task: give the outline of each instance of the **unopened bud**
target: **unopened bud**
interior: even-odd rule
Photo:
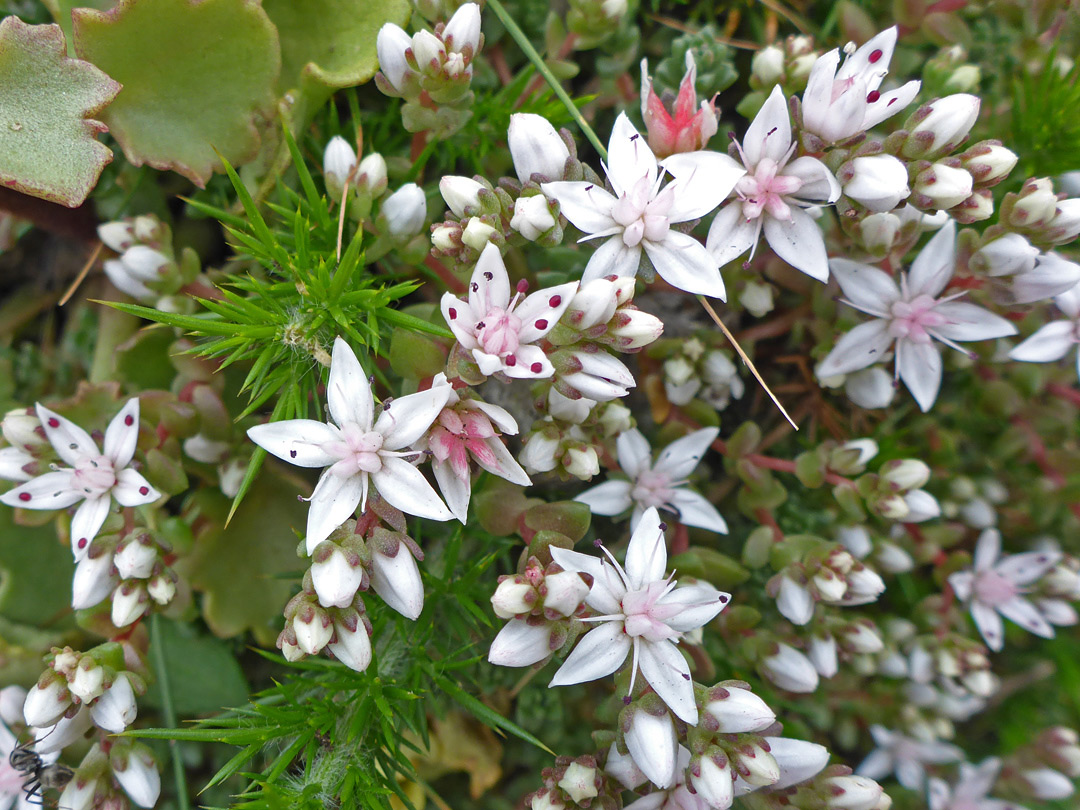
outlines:
[[[914,192],[928,199],[924,207],[932,207],[939,210],[946,210],[963,202],[971,195],[973,187],[972,176],[965,170],[951,167],[941,163],[936,163],[917,174],[915,181]]]

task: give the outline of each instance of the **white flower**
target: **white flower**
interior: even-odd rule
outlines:
[[[698,493],[686,488],[686,480],[718,434],[718,428],[703,428],[673,442],[661,452],[655,463],[651,465],[651,448],[642,434],[636,429],[624,431],[617,438],[616,445],[620,467],[631,480],[610,480],[578,495],[575,500],[588,504],[593,513],[603,515],[617,515],[632,507],[631,528],[636,529],[645,511],[650,508],[663,508],[676,512],[683,524],[727,534],[727,524],[712,504]]]
[[[534,114],[518,113],[511,115],[508,131],[508,144],[515,170],[520,182],[527,183],[535,174],[546,180],[557,180],[563,177],[566,163],[570,156],[568,147],[547,119],[542,116]]]
[[[139,433],[139,399],[131,398],[109,424],[104,436],[104,452],[100,451],[90,435],[77,425],[39,404],[36,408],[47,437],[62,460],[71,466],[54,470],[36,477],[0,496],[0,502],[21,508],[48,510],[65,508],[83,500],[71,520],[72,549],[77,561],[84,557],[90,542],[97,534],[108,515],[112,498],[125,508],[151,503],[161,496],[131,465]]]
[[[461,346],[473,356],[483,374],[488,376],[500,371],[510,377],[539,379],[554,375],[554,368],[542,349],[535,344],[554,327],[566,309],[578,286],[576,282],[541,290],[524,297],[521,290],[511,297],[510,282],[498,248],[490,243],[481,253],[470,282],[467,301],[459,299],[450,293],[444,293],[441,303],[442,314]]]
[[[878,89],[887,73],[897,38],[897,30],[895,26],[876,35],[853,53],[839,66],[840,52],[836,48],[818,58],[811,69],[802,101],[803,128],[830,143],[841,141],[868,130],[907,107],[917,95],[921,85],[919,81],[911,81],[896,90],[882,93]]]
[[[1050,362],[1060,360],[1080,342],[1080,284],[1068,291],[1057,295],[1054,299],[1056,306],[1067,318],[1048,322],[1009,352],[1010,359],[1026,362]],[[1080,377],[1080,353],[1077,353],[1077,372]]]
[[[633,650],[632,682],[638,670],[673,713],[689,724],[696,724],[698,717],[688,665],[675,644],[685,633],[704,625],[721,611],[730,598],[704,582],[677,588],[670,575],[665,578],[667,551],[658,513],[652,508],[645,511],[629,542],[624,569],[608,553],[608,561],[552,546],[553,559],[566,570],[592,574],[594,581],[586,602],[598,615],[582,620],[599,624],[579,641],[551,681],[551,687],[595,680],[616,672]]]
[[[293,419],[259,425],[247,430],[251,440],[278,458],[297,466],[313,468],[326,467],[311,497],[306,530],[307,549],[309,554],[360,507],[365,508],[370,484],[388,503],[406,513],[442,521],[453,517],[426,479],[405,457],[416,456],[416,451],[403,451],[425,433],[447,401],[448,389],[440,387],[394,399],[375,420],[373,398],[367,376],[349,345],[338,337],[334,343],[327,392],[329,412],[335,423],[324,423],[308,419]]]
[[[956,342],[990,339],[1015,334],[1016,329],[1010,322],[974,304],[956,301],[963,293],[938,298],[952,277],[955,267],[955,224],[951,221],[928,242],[915,260],[909,272],[900,278],[900,284],[882,270],[846,259],[833,259],[831,266],[849,305],[876,318],[861,324],[843,336],[816,370],[820,378],[853,372],[878,362],[895,343],[896,376],[904,382],[924,413],[935,403],[941,383],[942,359],[933,339],[963,352]]]
[[[899,732],[890,731],[879,725],[872,725],[870,731],[877,746],[856,769],[857,774],[878,780],[894,772],[900,784],[912,790],[920,790],[925,780],[925,765],[955,762],[963,758],[963,752],[955,746],[939,740],[922,741],[904,735]]]
[[[762,232],[770,246],[780,258],[799,270],[821,281],[828,279],[828,260],[822,233],[814,218],[803,209],[818,204],[835,202],[841,194],[840,184],[820,160],[806,156],[790,160],[795,150],[786,98],[778,85],[756,115],[738,148],[747,172],[735,185],[735,199],[723,207],[713,220],[707,239],[707,247],[721,267],[755,247]]]
[[[931,778],[928,782],[928,796],[929,810],[1025,810],[1017,804],[986,797],[992,788],[1001,768],[1001,761],[992,756],[976,766],[965,762],[960,763],[958,780],[951,788],[943,779]]]
[[[970,602],[971,615],[981,635],[992,650],[1000,652],[1004,643],[1003,615],[1030,632],[1045,638],[1053,638],[1053,628],[1034,605],[1022,596],[1026,586],[1032,584],[1056,565],[1061,558],[1060,551],[1035,551],[1001,557],[1001,534],[995,529],[986,529],[980,536],[976,545],[972,568],[952,574],[948,581],[959,599]]]
[[[635,276],[644,251],[659,275],[672,286],[697,294],[726,298],[725,288],[716,262],[695,238],[670,226],[698,219],[713,210],[728,194],[744,172],[732,158],[718,153],[699,151],[673,155],[660,163],[625,114],[620,114],[610,136],[606,172],[615,195],[592,183],[568,181],[542,184],[544,193],[558,200],[563,214],[590,239],[608,238],[591,256],[583,276],[583,282],[607,276]],[[662,169],[675,177],[662,190]]]

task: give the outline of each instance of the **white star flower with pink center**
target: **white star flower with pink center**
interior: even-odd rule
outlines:
[[[726,291],[716,262],[696,238],[671,226],[700,219],[721,204],[744,172],[731,157],[716,152],[700,151],[675,154],[660,162],[624,113],[620,114],[613,128],[608,147],[608,164],[604,167],[614,194],[594,184],[581,181],[564,181],[541,184],[544,194],[559,201],[563,215],[586,235],[581,241],[608,238],[590,257],[582,279],[583,283],[613,275],[623,277],[636,276],[644,252],[660,277],[673,286],[689,292],[725,299]],[[661,189],[665,173],[675,178]]]
[[[968,355],[957,343],[997,338],[1015,334],[1017,330],[1009,321],[979,306],[958,300],[965,292],[941,297],[955,270],[955,223],[951,220],[927,244],[915,259],[909,272],[901,275],[899,284],[888,274],[877,268],[844,259],[834,259],[831,263],[832,270],[846,298],[843,302],[876,318],[857,326],[840,338],[818,367],[817,373],[820,378],[855,372],[880,361],[895,343],[895,375],[908,387],[922,411],[928,411],[936,400],[942,380],[942,359],[935,340]]]
[[[577,684],[608,676],[620,669],[632,651],[631,691],[638,671],[677,717],[694,726],[699,721],[692,680],[686,660],[676,646],[683,635],[706,624],[722,610],[731,597],[700,581],[680,588],[667,572],[667,552],[662,524],[655,508],[647,509],[631,537],[623,566],[604,548],[607,560],[551,546],[552,557],[564,570],[590,574],[594,580],[585,603],[598,614],[581,620],[598,625],[585,634],[554,676],[549,686]]]
[[[454,517],[419,470],[407,460],[421,454],[416,450],[406,450],[425,434],[446,403],[450,392],[445,385],[387,401],[376,420],[374,416],[374,402],[368,378],[348,343],[337,337],[333,349],[327,391],[328,408],[334,424],[307,419],[282,420],[249,428],[248,437],[269,453],[293,465],[310,468],[326,467],[311,497],[306,529],[306,546],[309,554],[339,526],[352,516],[358,507],[366,508],[370,485],[391,505],[405,513],[442,521]]]
[[[786,98],[778,85],[765,102],[748,128],[741,145],[734,142],[747,171],[734,188],[735,199],[723,207],[713,220],[707,239],[707,247],[721,267],[755,248],[762,231],[772,251],[793,267],[820,281],[828,280],[828,259],[821,228],[804,208],[837,201],[842,191],[838,181],[820,160],[807,156],[791,160],[797,145],[792,142],[792,132]]]
[[[907,736],[901,732],[889,730],[879,725],[874,725],[869,728],[877,747],[855,768],[855,773],[878,781],[894,772],[900,784],[911,790],[921,790],[926,780],[926,765],[949,763],[963,759],[963,753],[957,746],[935,739],[922,740]]]
[[[703,428],[673,442],[666,447],[653,465],[650,445],[637,429],[622,431],[615,442],[620,466],[630,480],[609,480],[578,495],[575,500],[586,503],[594,514],[613,516],[632,508],[631,529],[636,529],[646,509],[652,507],[674,511],[684,525],[697,527],[724,534],[728,531],[726,522],[713,505],[699,493],[686,488],[687,478],[697,465],[719,433],[718,428]]]
[[[965,762],[960,764],[957,782],[951,786],[942,779],[931,778],[928,783],[928,798],[929,810],[1026,810],[1020,805],[1013,802],[988,797],[1001,769],[1001,760],[992,756],[976,766]]]
[[[987,529],[980,536],[976,544],[972,568],[951,574],[948,581],[959,600],[970,603],[971,616],[988,647],[996,652],[1002,650],[1004,643],[1004,629],[1002,615],[1035,635],[1047,638],[1055,636],[1053,628],[1036,606],[1022,595],[1027,592],[1025,588],[1043,576],[1061,560],[1061,553],[1056,551],[1035,551],[1001,557],[1001,534],[995,529]]]
[[[442,296],[441,307],[443,316],[460,345],[472,355],[482,373],[487,376],[500,372],[511,378],[541,379],[551,377],[555,370],[541,347],[535,344],[554,328],[578,289],[578,282],[560,285],[525,296],[523,286],[511,297],[509,278],[499,248],[489,242],[481,254],[470,281],[467,300],[462,300],[447,292]]]
[[[72,548],[76,561],[81,560],[107,517],[113,498],[123,507],[143,506],[156,500],[161,496],[141,474],[130,466],[136,449],[139,429],[139,400],[132,397],[109,423],[104,436],[104,452],[100,451],[91,436],[76,424],[38,403],[36,409],[47,438],[62,460],[72,466],[60,467],[36,477],[0,496],[0,501],[10,506],[40,510],[64,509],[82,500],[71,521]]]

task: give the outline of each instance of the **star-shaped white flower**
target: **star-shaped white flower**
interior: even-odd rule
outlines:
[[[700,494],[685,487],[688,478],[720,431],[716,428],[703,428],[669,444],[652,465],[651,449],[645,437],[636,429],[623,431],[615,441],[620,467],[631,480],[609,480],[578,495],[575,500],[588,504],[594,514],[617,515],[632,507],[631,530],[636,529],[646,509],[651,507],[668,509],[677,513],[682,524],[727,534],[727,523],[712,504]]]
[[[1033,604],[1023,596],[1026,586],[1033,583],[1045,574],[1061,560],[1061,552],[1047,550],[1028,552],[1001,557],[1001,534],[995,529],[987,529],[980,536],[976,544],[972,568],[952,574],[948,581],[959,599],[966,602],[970,600],[970,611],[977,628],[989,647],[995,651],[1000,651],[1005,643],[1002,615],[1032,633],[1045,638],[1053,638],[1053,627]]]
[[[835,49],[819,57],[812,67],[802,99],[802,121],[804,129],[819,136],[827,143],[839,142],[870,129],[907,107],[914,99],[922,84],[918,81],[910,81],[898,89],[881,93],[878,89],[887,73],[897,38],[896,26],[878,34],[848,56],[840,66],[840,50]]]
[[[1011,359],[1026,362],[1053,362],[1061,359],[1080,343],[1080,284],[1071,289],[1054,297],[1055,304],[1066,317],[1046,324],[1010,351],[1009,355]],[[1080,378],[1080,352],[1077,352],[1077,373]]]
[[[600,615],[584,618],[584,622],[598,624],[581,639],[552,679],[550,686],[567,685],[595,680],[618,671],[633,651],[631,690],[638,671],[677,717],[694,726],[699,718],[688,664],[675,645],[684,634],[704,625],[722,610],[731,597],[702,582],[678,588],[669,574],[665,577],[667,553],[662,525],[655,507],[646,510],[628,545],[624,567],[619,565],[605,548],[606,560],[552,546],[553,559],[566,570],[590,574],[594,581],[585,603]]]
[[[109,423],[104,436],[104,452],[100,451],[91,436],[76,424],[39,404],[36,409],[47,438],[62,460],[72,466],[60,467],[36,477],[0,496],[0,501],[10,506],[42,510],[62,509],[82,501],[71,521],[72,548],[76,561],[81,560],[108,515],[112,498],[125,508],[151,503],[161,496],[138,471],[129,466],[135,453],[139,428],[139,400],[132,397]]]
[[[964,292],[939,298],[955,271],[955,223],[951,220],[927,244],[915,259],[909,272],[900,276],[900,284],[880,269],[845,259],[832,259],[832,270],[846,298],[845,303],[876,318],[859,325],[843,336],[818,367],[818,376],[822,378],[854,372],[880,361],[895,342],[895,374],[908,387],[922,411],[928,411],[937,398],[942,378],[942,358],[934,340],[967,354],[956,342],[991,339],[1016,334],[1016,329],[1009,321],[974,304],[958,301]]]
[[[337,337],[333,349],[327,391],[328,408],[334,424],[307,419],[284,420],[256,426],[248,430],[249,439],[273,455],[296,466],[312,468],[326,467],[311,497],[306,530],[306,546],[309,554],[360,507],[366,508],[369,486],[373,485],[383,499],[404,513],[444,521],[453,517],[427,480],[406,458],[418,456],[418,451],[405,451],[426,432],[447,402],[449,388],[442,386],[387,401],[376,421],[374,414],[374,402],[368,378],[348,343]]]
[[[813,217],[803,208],[836,201],[842,192],[838,181],[820,160],[807,156],[791,160],[795,150],[786,98],[778,85],[752,120],[741,145],[735,142],[747,171],[734,187],[735,198],[723,207],[713,220],[707,239],[707,247],[721,267],[755,247],[762,232],[776,254],[795,268],[821,281],[828,280],[828,259],[821,230]]]
[[[912,790],[921,790],[926,779],[925,765],[955,762],[963,758],[963,753],[957,746],[938,740],[919,740],[895,731],[891,731],[879,725],[872,725],[870,731],[877,746],[855,770],[856,774],[879,780],[894,772],[901,785]]]
[[[536,343],[555,327],[577,290],[578,284],[574,282],[535,292],[525,297],[521,288],[511,297],[509,278],[498,247],[490,242],[480,255],[470,282],[467,300],[462,300],[447,292],[442,297],[441,308],[444,318],[461,346],[472,354],[484,376],[500,372],[512,378],[542,379],[552,376],[555,370],[542,349]]]
[[[542,184],[542,191],[559,202],[564,216],[586,235],[581,241],[608,238],[591,256],[583,276],[583,282],[614,275],[625,277],[637,275],[643,249],[658,274],[671,285],[689,292],[725,299],[726,291],[716,262],[696,238],[671,226],[699,219],[718,206],[745,172],[727,155],[705,151],[675,154],[660,162],[624,113],[620,114],[613,128],[608,147],[608,161],[605,170],[614,194],[590,182],[562,181]],[[675,178],[661,189],[665,171]]]
[[[930,810],[1026,810],[1021,805],[1000,799],[988,798],[988,794],[993,787],[1001,768],[1001,761],[995,757],[990,757],[977,766],[965,762],[960,764],[958,781],[951,787],[943,779],[931,778],[928,783],[928,798]]]

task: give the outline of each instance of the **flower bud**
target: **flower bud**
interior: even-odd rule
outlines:
[[[731,806],[734,795],[734,781],[728,757],[717,747],[714,753],[693,760],[690,767],[689,780],[699,798],[715,810],[725,810]]]
[[[28,690],[23,707],[23,715],[27,725],[39,727],[48,726],[57,722],[71,705],[71,696],[65,679],[48,669],[41,677],[36,685]]]
[[[548,200],[543,195],[521,196],[515,202],[513,216],[510,223],[511,227],[522,235],[527,240],[534,241],[542,236],[557,224],[551,213]]]
[[[1070,198],[1059,202],[1054,216],[1049,222],[1046,236],[1048,240],[1055,244],[1062,244],[1073,241],[1080,233],[1080,198]]]
[[[901,150],[904,156],[911,159],[926,159],[930,157],[948,153],[965,138],[977,120],[981,101],[978,97],[968,94],[955,94],[931,102],[921,107],[914,113],[905,126],[910,132]]]
[[[876,213],[863,218],[859,223],[859,236],[863,244],[869,252],[882,255],[891,249],[899,233],[902,223],[899,217],[891,213]]]
[[[558,786],[567,793],[574,802],[578,804],[598,796],[597,781],[598,774],[595,766],[590,767],[575,760],[567,767],[562,779],[558,782]]]
[[[158,558],[158,551],[156,546],[147,534],[139,537],[129,537],[119,545],[113,558],[113,563],[116,567],[121,579],[144,579],[149,577]]]
[[[787,575],[781,575],[777,595],[777,608],[782,615],[796,625],[805,625],[812,618],[815,604],[814,599],[808,589]]]
[[[324,151],[323,164],[324,181],[328,192],[333,199],[340,200],[350,173],[356,164],[357,156],[352,146],[342,136],[334,136],[328,143]]]
[[[164,573],[153,577],[147,582],[147,593],[154,602],[160,605],[165,605],[171,602],[176,592],[176,586],[175,575],[171,576]]]
[[[423,227],[427,214],[426,200],[422,189],[413,182],[404,185],[383,201],[380,214],[384,218],[387,231],[395,238],[406,239],[419,233]]]
[[[144,584],[137,580],[128,580],[120,584],[113,593],[111,613],[111,620],[116,627],[120,628],[128,626],[138,620],[149,608],[149,601],[147,592]]]
[[[82,657],[73,677],[69,679],[69,689],[74,696],[84,703],[88,703],[104,693],[104,681],[105,673],[104,668],[88,655]]]
[[[877,782],[866,777],[852,774],[841,776],[832,777],[825,780],[827,791],[826,806],[827,810],[875,810],[883,794],[883,789]]]
[[[847,574],[848,589],[844,600],[845,604],[852,605],[865,604],[875,601],[886,589],[885,583],[877,573],[865,565],[861,565]]]
[[[107,247],[117,253],[122,253],[134,245],[137,239],[134,230],[133,223],[124,221],[114,221],[104,223],[98,226],[97,231],[100,240]]]
[[[98,604],[107,597],[116,585],[113,569],[112,554],[92,545],[89,553],[77,563],[72,581],[72,609],[81,610]]]
[[[293,630],[296,636],[297,644],[304,653],[311,655],[318,654],[330,641],[334,630],[332,622],[325,610],[312,604],[306,604],[297,612],[293,620]]]
[[[334,641],[328,645],[329,651],[340,661],[354,671],[363,672],[369,665],[372,659],[372,652],[368,627],[355,611],[350,611],[348,615],[334,623]]]
[[[748,689],[732,686],[724,686],[717,690],[723,694],[716,699],[708,701],[703,711],[717,723],[717,733],[741,733],[762,731],[772,725],[776,719],[776,715],[761,698]]]
[[[637,385],[634,377],[622,362],[611,354],[603,350],[595,351],[574,350],[568,353],[569,367],[575,370],[561,375],[562,381],[568,386],[576,390],[582,395],[601,402],[626,396],[629,389]]]
[[[546,575],[544,582],[543,606],[545,610],[567,617],[573,616],[589,593],[590,587],[578,572],[564,571],[559,573]]]
[[[988,243],[974,253],[970,261],[972,268],[996,277],[1027,272],[1034,269],[1040,251],[1029,243],[1023,236],[1015,233],[1007,233]]]
[[[624,725],[624,739],[630,755],[638,767],[654,785],[663,790],[675,784],[678,754],[678,744],[675,727],[670,714],[664,709],[658,714],[636,707],[629,710],[629,722]]]
[[[931,471],[927,464],[917,459],[905,459],[887,462],[881,469],[881,477],[902,492],[922,488],[929,480]]]
[[[614,778],[627,790],[634,790],[649,780],[637,766],[631,756],[619,753],[617,744],[613,742],[609,748],[605,765],[605,772]]]
[[[137,718],[137,707],[135,695],[127,673],[120,673],[115,678],[112,684],[91,707],[91,716],[96,726],[114,734],[122,733]]]
[[[774,784],[780,779],[780,771],[776,760],[766,748],[755,742],[741,747],[735,755],[734,765],[739,774],[747,784],[757,787],[766,787]]]
[[[780,771],[780,778],[771,785],[775,791],[806,781],[820,772],[826,765],[830,757],[828,750],[823,746],[818,744],[796,739],[777,737],[766,737],[765,740]]]
[[[757,318],[763,317],[774,309],[774,298],[773,287],[768,283],[757,281],[748,281],[738,296],[739,303],[752,315]]]
[[[125,757],[110,756],[110,762],[114,776],[135,805],[145,808],[152,808],[156,803],[160,794],[160,775],[151,752],[145,745],[133,744]]]
[[[605,404],[599,418],[599,422],[603,429],[605,437],[614,436],[633,427],[633,419],[631,411],[620,402],[614,401]]]
[[[807,653],[809,659],[818,675],[825,678],[832,678],[838,673],[838,650],[836,640],[830,635],[812,635],[809,641]]]
[[[408,80],[415,75],[408,66],[405,53],[412,45],[412,40],[404,30],[392,23],[387,23],[382,26],[377,35],[376,46],[380,72],[390,87],[399,95],[404,95],[408,87]]]
[[[399,542],[395,553],[387,553],[377,548],[373,549],[370,577],[372,589],[391,607],[411,620],[415,620],[422,612],[424,601],[424,590],[417,564],[407,544]]]
[[[1009,224],[1019,227],[1035,227],[1047,224],[1056,213],[1058,202],[1051,180],[1047,178],[1032,178],[1025,181],[1009,215]]]
[[[813,584],[821,600],[830,603],[840,602],[845,596],[847,589],[847,584],[845,580],[827,568],[823,568],[812,579]]]
[[[1046,253],[1039,257],[1033,269],[1018,273],[1013,277],[1010,302],[1018,304],[1042,301],[1069,291],[1080,281],[1080,265],[1070,261],[1055,253]]]
[[[63,789],[56,806],[69,810],[90,810],[98,805],[98,793],[104,794],[106,787],[103,781],[96,777],[85,781],[77,774]]]
[[[563,180],[566,163],[570,156],[568,148],[554,128],[544,117],[537,114],[517,113],[511,115],[508,133],[508,143],[516,174],[521,183],[529,182],[535,174],[543,181]]]
[[[373,198],[381,196],[388,186],[387,165],[382,155],[378,153],[373,153],[361,160],[354,177],[354,181],[358,189]]]
[[[856,653],[863,654],[880,652],[884,647],[883,640],[874,627],[868,623],[856,622],[846,626],[842,632],[846,648]]]
[[[32,452],[49,444],[46,438],[39,418],[35,415],[27,413],[26,409],[15,409],[7,413],[0,424],[0,429],[4,438],[11,446]]]
[[[537,590],[521,575],[503,578],[491,598],[492,607],[496,615],[504,619],[510,619],[521,614],[528,614],[535,605],[538,598]]]
[[[787,644],[775,643],[773,652],[761,659],[759,667],[763,676],[780,688],[794,693],[812,693],[818,686],[818,674],[810,660],[802,653]]]
[[[557,419],[574,424],[580,424],[588,418],[593,408],[597,405],[596,401],[583,397],[572,399],[561,394],[556,388],[549,388],[547,406],[549,415]]]
[[[903,497],[908,510],[905,516],[906,522],[917,523],[936,518],[941,515],[940,503],[929,493],[922,489],[909,492]]]
[[[471,178],[460,176],[445,176],[440,180],[439,188],[444,200],[456,217],[460,218],[478,213],[481,207],[480,192],[485,190],[485,186]]]
[[[582,480],[588,480],[599,473],[600,469],[598,457],[595,449],[591,446],[571,447],[562,459],[563,467],[568,474]]]
[[[965,201],[972,194],[973,184],[971,175],[963,169],[956,169],[941,163],[936,163],[917,174],[915,181],[914,191],[927,199],[923,207],[932,207],[939,210],[949,209]]]
[[[488,224],[478,217],[471,217],[466,225],[461,234],[462,243],[481,253],[497,232],[495,228]]]
[[[443,42],[431,32],[426,29],[422,29],[412,36],[411,45],[413,55],[420,71],[425,72],[437,70],[446,59],[447,55]]]
[[[518,460],[528,473],[549,472],[557,466],[556,454],[559,448],[559,440],[550,436],[542,430],[535,430],[528,437],[523,447]]]
[[[775,45],[769,45],[758,51],[754,56],[751,63],[752,78],[756,79],[762,88],[767,90],[782,80],[784,73],[784,66],[785,58],[783,49]]]
[[[588,330],[595,326],[608,323],[614,315],[619,304],[617,293],[618,287],[608,278],[599,278],[590,281],[580,286],[567,308],[567,320],[578,330]]]
[[[1017,155],[997,142],[990,141],[977,144],[966,151],[961,157],[961,164],[972,176],[975,182],[983,186],[991,186],[1001,181],[1012,171],[1018,160]]]
[[[911,193],[908,184],[908,173],[906,165],[894,156],[885,154],[855,158],[852,163],[854,173],[843,189],[844,194],[874,212],[886,212],[893,209]]]
[[[1074,791],[1073,783],[1066,776],[1051,768],[1041,768],[1022,771],[1020,775],[1034,798],[1042,800],[1059,800],[1069,797]]]
[[[362,583],[363,573],[359,557],[354,553],[348,552],[330,541],[323,541],[315,550],[311,567],[312,583],[320,604],[324,607],[333,607],[344,608],[350,605]]]

